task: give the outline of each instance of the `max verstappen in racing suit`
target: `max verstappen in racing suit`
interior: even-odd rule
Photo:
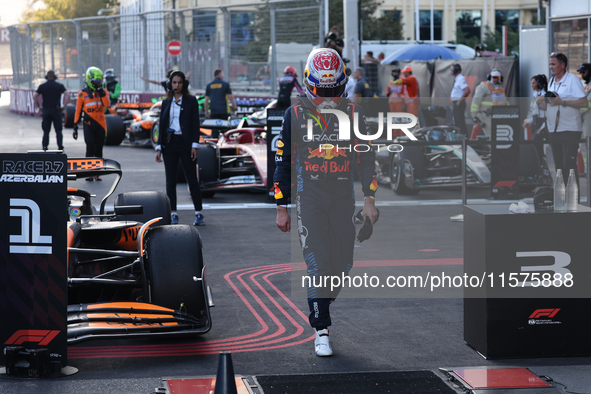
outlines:
[[[374,199],[377,183],[375,179],[374,154],[372,150],[357,153],[354,148],[359,142],[356,138],[339,141],[337,114],[322,113],[322,109],[339,110],[348,115],[351,133],[353,133],[353,114],[359,117],[359,131],[366,135],[365,117],[359,105],[342,98],[347,80],[343,61],[335,50],[327,48],[313,50],[308,58],[304,76],[305,89],[307,98],[303,97],[285,112],[275,160],[274,188],[277,205],[277,226],[284,232],[290,231],[291,218],[287,209],[287,202],[291,192],[291,172],[295,170],[295,198],[298,234],[307,268],[307,274],[311,279],[334,275],[340,277],[347,275],[353,264],[355,229],[352,219],[355,207],[353,181],[353,168],[356,167],[360,177],[364,195],[363,220],[367,217],[374,223],[377,217]],[[309,323],[316,330],[315,351],[318,356],[331,356],[333,352],[329,341],[328,328],[331,324],[329,304],[338,294],[340,288],[334,291],[318,285],[320,281],[313,281],[308,287]],[[312,138],[308,137],[307,124],[312,123]]]

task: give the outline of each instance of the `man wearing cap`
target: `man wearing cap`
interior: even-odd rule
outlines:
[[[404,85],[407,98],[405,101],[406,105],[406,109],[408,113],[412,113],[413,115],[418,116],[419,104],[419,98],[420,94],[418,82],[416,78],[412,73],[412,68],[407,65],[402,71],[404,77],[400,78],[399,83]]]
[[[69,94],[66,94],[66,89],[63,84],[56,82],[57,77],[54,71],[50,70],[45,77],[47,81],[39,86],[33,97],[35,103],[42,113],[42,128],[43,132],[42,145],[42,150],[47,150],[49,143],[49,136],[51,128],[51,124],[53,123],[56,134],[57,145],[59,150],[63,150],[62,119],[62,111],[70,100]],[[41,94],[43,101],[41,105],[38,99]],[[61,102],[62,93],[64,96],[63,105]]]
[[[505,97],[506,99],[505,92],[502,85],[502,75],[500,71],[496,69],[493,69],[487,80],[482,82],[475,90],[471,106],[471,116],[479,121],[482,131],[491,138],[491,111],[492,106],[502,105],[506,104]]]
[[[454,77],[454,83],[451,94],[451,98],[453,106],[454,125],[459,128],[462,134],[467,135],[467,130],[465,122],[465,117],[466,99],[471,92],[465,78],[461,73],[461,65],[457,63],[452,65],[451,72]]]

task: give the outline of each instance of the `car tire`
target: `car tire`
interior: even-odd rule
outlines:
[[[198,175],[201,184],[218,181],[220,176],[219,171],[219,153],[217,146],[214,144],[203,144],[201,149],[199,149],[197,163],[199,167],[199,171]]]
[[[116,115],[105,115],[105,118],[107,127],[106,134],[105,145],[112,146],[116,146],[120,145],[123,140],[125,136],[125,128],[122,120],[120,116]]]
[[[137,192],[128,192],[119,194],[115,200],[115,206],[140,205],[144,206],[143,213],[139,215],[121,216],[123,215],[116,216],[115,220],[122,221],[127,220],[131,220],[144,223],[157,217],[162,217],[162,220],[153,225],[166,225],[171,223],[171,212],[170,201],[165,193],[152,191],[139,191]]]
[[[75,116],[76,106],[71,104],[69,104],[65,107],[64,114],[64,127],[67,128],[73,128],[74,124],[74,120]]]
[[[158,140],[159,136],[159,121],[155,121],[152,126],[151,133],[151,143],[153,148],[155,148],[157,145]]]
[[[152,228],[147,233],[145,242],[146,258],[146,273],[149,284],[151,303],[176,310],[180,310],[198,318],[206,318],[205,312],[207,307],[202,285],[193,278],[201,278],[203,269],[202,242],[199,234],[195,226],[185,225],[172,225]]]
[[[423,169],[419,167],[420,160],[412,160],[414,155],[408,155],[406,151],[411,149],[406,148],[401,152],[393,153],[390,162],[390,175],[389,173],[391,189],[398,195],[417,195],[421,189],[412,189],[405,185],[405,177],[402,165],[405,160],[409,160],[413,166],[413,169],[418,170]]]

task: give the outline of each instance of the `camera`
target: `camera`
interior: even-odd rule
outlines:
[[[335,33],[334,32],[330,32],[326,37],[326,42],[328,43],[337,39],[337,37]]]
[[[554,92],[550,91],[549,91],[544,94],[545,99],[546,104],[547,103],[549,102],[549,98],[555,98],[559,96]]]

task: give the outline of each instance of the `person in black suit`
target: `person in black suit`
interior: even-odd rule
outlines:
[[[199,106],[196,97],[190,95],[185,75],[180,71],[175,71],[170,74],[167,90],[167,98],[162,103],[160,117],[160,131],[156,148],[156,161],[165,163],[166,189],[171,205],[172,215],[171,213],[172,224],[178,224],[177,204],[176,191],[178,163],[180,158],[186,177],[196,213],[194,225],[204,225],[204,217],[202,213],[202,198],[199,183],[197,179],[195,162],[198,154],[200,131]]]

